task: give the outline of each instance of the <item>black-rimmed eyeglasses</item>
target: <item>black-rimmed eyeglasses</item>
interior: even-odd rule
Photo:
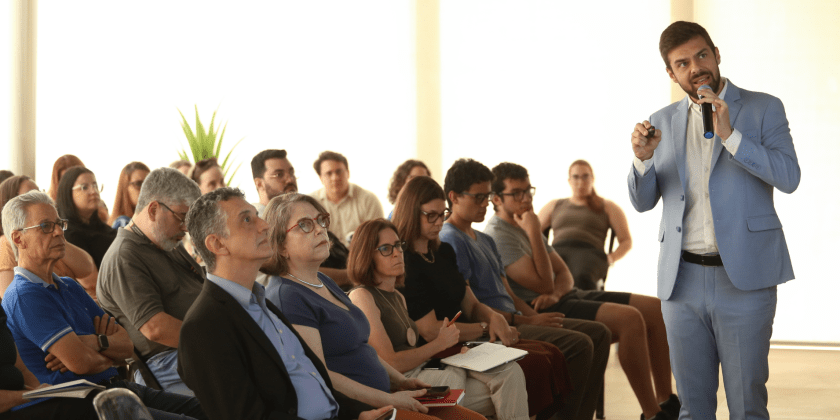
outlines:
[[[512,196],[515,201],[521,201],[524,197],[526,193],[531,197],[534,197],[536,189],[535,187],[531,187],[525,190],[515,190],[510,193],[500,193],[497,195],[504,196]]]
[[[381,255],[386,257],[392,255],[395,249],[398,249],[401,253],[405,251],[406,247],[406,241],[398,241],[393,244],[383,244],[375,249],[379,251]]]
[[[487,200],[492,200],[493,196],[494,198],[495,193],[492,192],[488,193],[472,194],[470,193],[462,192],[461,195],[469,196],[473,198],[475,203],[475,204],[479,205],[483,203]]]
[[[445,222],[451,214],[451,212],[449,209],[445,209],[442,213],[431,212],[427,212],[422,210],[421,211],[426,217],[429,223],[435,223],[438,219],[442,218]]]
[[[57,225],[63,231],[67,230],[68,222],[66,219],[58,219],[55,221],[49,221],[43,222],[37,225],[32,226],[20,229],[21,232],[31,229],[40,228],[43,233],[48,234],[52,233]]]

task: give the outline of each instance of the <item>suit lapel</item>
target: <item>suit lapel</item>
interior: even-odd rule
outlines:
[[[205,281],[205,287],[210,292],[211,296],[224,306],[230,313],[231,319],[238,323],[242,330],[246,331],[282,370],[288,375],[285,365],[275,347],[253,319],[235,299],[222,289],[211,281]]]
[[[738,114],[741,108],[740,99],[740,93],[738,88],[729,79],[727,82],[729,85],[724,100],[727,104],[729,108],[729,115],[731,127],[733,127]],[[715,137],[714,147],[712,155],[711,170],[713,172],[716,164],[722,154],[723,146],[720,137],[716,136]]]
[[[688,103],[689,99],[686,96],[677,107],[676,113],[672,116],[671,125],[673,132],[672,138],[674,139],[674,156],[683,190],[684,192],[686,188],[685,164],[686,166],[686,137],[688,110],[689,108]]]

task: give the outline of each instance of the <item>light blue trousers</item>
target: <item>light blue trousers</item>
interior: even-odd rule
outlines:
[[[722,370],[725,392],[731,420],[768,420],[766,383],[769,376],[768,360],[769,346],[777,300],[776,286],[752,291],[740,291],[731,282],[723,267],[706,267],[681,261],[672,297],[661,304],[670,350],[671,364],[682,406],[679,420],[697,420],[716,419],[719,366]]]

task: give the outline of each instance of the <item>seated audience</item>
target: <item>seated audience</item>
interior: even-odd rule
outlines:
[[[260,201],[254,204],[258,211],[260,216],[263,217],[265,208],[269,201],[279,195],[286,193],[294,193],[298,191],[294,168],[287,158],[286,150],[268,149],[256,154],[251,162],[251,166],[254,182],[259,195]],[[328,231],[330,242],[330,255],[321,265],[320,270],[344,289],[349,289],[351,284],[347,275],[347,257],[350,251],[333,233]],[[261,273],[257,280],[266,287],[268,277]]]
[[[190,205],[200,196],[199,188],[179,171],[169,168],[159,168],[150,173],[143,184],[137,200],[139,210],[127,226],[118,230],[117,237],[104,257],[100,271],[98,294],[102,307],[116,318],[127,331],[139,355],[146,363],[164,390],[186,395],[193,395],[177,374],[177,350],[181,323],[188,310],[200,292],[204,279],[204,270],[189,254],[181,243],[186,231],[184,221]],[[145,384],[138,371],[134,378],[138,383]]]
[[[325,365],[336,390],[350,397],[374,406],[392,405],[401,410],[428,412],[415,398],[425,394],[426,382],[409,379],[381,361],[367,342],[370,327],[364,315],[328,277],[318,271],[320,263],[328,254],[328,245],[322,246],[329,224],[329,217],[317,201],[310,196],[299,194],[288,194],[272,200],[266,212],[266,220],[270,225],[269,236],[274,253],[262,270],[271,274],[265,298],[281,307],[294,328]],[[433,410],[431,415],[445,419],[466,418],[484,418],[471,411],[457,410]],[[400,411],[397,417],[406,418],[407,413]],[[294,226],[291,231],[286,232],[289,225]],[[390,394],[390,389],[401,390]],[[316,279],[308,282],[302,278]]]
[[[90,399],[64,398],[40,399],[29,400],[22,397],[25,392],[47,385],[41,383],[27,368],[19,356],[11,333],[6,324],[7,318],[5,312],[0,306],[0,419],[7,420],[29,420],[33,419],[54,420],[99,420]]]
[[[197,251],[206,263],[208,274],[202,290],[183,322],[179,344],[179,372],[184,381],[198,396],[212,420],[247,419],[348,419],[373,420],[391,407],[375,410],[334,390],[324,365],[298,334],[278,308],[265,298],[265,289],[255,281],[258,270],[272,255],[268,224],[258,216],[255,208],[245,201],[244,194],[236,188],[221,188],[199,198],[190,208],[187,223]]]
[[[84,163],[77,157],[74,155],[68,154],[60,157],[55,161],[51,176],[50,186],[48,192],[48,194],[52,200],[57,201],[58,186],[61,179],[65,172],[72,167],[77,166],[85,167]]]
[[[543,207],[538,214],[541,230],[546,231],[550,228],[553,232],[553,246],[568,268],[574,280],[575,287],[584,290],[594,290],[599,288],[598,281],[605,279],[609,266],[625,256],[632,246],[632,241],[625,214],[617,204],[600,197],[595,191],[593,170],[586,160],[576,160],[569,168],[569,184],[572,189],[572,197],[552,200]],[[613,229],[619,246],[608,255],[603,251],[609,228]]]
[[[187,160],[176,160],[169,165],[169,167],[177,170],[181,172],[185,175],[189,176],[189,172],[192,167],[192,163]]]
[[[190,171],[189,177],[199,185],[202,194],[205,194],[219,188],[226,187],[221,168],[218,163],[216,157],[213,157],[197,161]]]
[[[505,272],[516,295],[540,311],[562,312],[569,318],[592,320],[604,323],[610,330],[614,341],[619,343],[619,360],[643,410],[644,418],[653,418],[667,406],[670,416],[677,417],[679,410],[679,400],[672,392],[669,350],[659,299],[641,295],[593,290],[583,291],[575,288],[572,277],[563,260],[548,243],[541,230],[539,219],[533,210],[532,199],[535,188],[531,185],[527,170],[520,165],[504,162],[493,168],[494,180],[492,184],[494,213],[485,229],[485,233],[493,239],[498,249]]]
[[[395,289],[405,276],[403,257],[406,243],[397,236],[396,229],[391,223],[380,218],[364,223],[357,228],[350,259],[350,270],[354,283],[364,287],[353,289],[349,296],[354,305],[363,312],[369,323],[370,345],[374,348],[386,367],[395,369],[407,378],[413,378],[439,386],[449,386],[453,389],[465,389],[465,397],[461,404],[486,415],[495,415],[499,418],[527,418],[529,395],[526,391],[524,374],[520,369],[513,369],[514,364],[483,373],[448,366],[443,370],[424,370],[423,366],[435,355],[458,343],[460,335],[457,325],[451,325],[446,317],[438,324],[438,336],[422,345],[418,341],[419,331],[414,321],[409,318],[403,295]],[[324,329],[319,329],[324,338]]]
[[[15,270],[15,277],[2,300],[2,307],[8,315],[7,325],[11,331],[23,361],[40,382],[56,384],[82,379],[111,388],[127,388],[136,394],[150,409],[205,418],[197,399],[153,390],[121,379],[113,365],[122,365],[132,353],[132,344],[125,330],[110,317],[71,279],[58,277],[52,269],[65,253],[64,229],[68,226],[66,220],[60,219],[48,196],[38,191],[32,191],[10,200],[2,210],[4,230],[11,239],[13,251],[17,254],[19,263]],[[169,418],[164,412],[160,419]]]
[[[140,190],[144,180],[150,171],[146,165],[140,162],[131,162],[122,169],[118,183],[114,205],[110,218],[107,222],[114,228],[118,228],[126,226],[134,215]]]
[[[418,177],[410,181],[398,197],[394,212],[394,222],[400,235],[407,243],[405,293],[409,315],[416,321],[421,334],[427,340],[435,336],[439,320],[463,311],[459,326],[462,340],[472,340],[482,337],[492,337],[509,324],[517,327],[523,338],[547,342],[558,348],[565,357],[574,390],[568,397],[559,417],[566,419],[591,420],[609,354],[610,333],[601,323],[564,320],[562,314],[537,314],[530,308],[508,295],[506,281],[497,271],[488,271],[496,275],[476,277],[470,270],[465,276],[460,268],[462,261],[451,244],[443,242],[439,234],[445,226],[444,221],[450,213],[446,206],[444,190],[432,178]],[[490,303],[481,300],[473,290],[481,290],[492,286],[496,292],[495,300]],[[493,269],[489,267],[475,267],[476,272]],[[482,212],[478,211],[474,216],[477,220]],[[486,197],[479,197],[479,201],[486,201]],[[493,306],[499,302],[501,310]]]
[[[330,151],[325,151],[320,154],[313,166],[323,185],[322,188],[310,194],[330,213],[332,222],[330,229],[345,245],[349,245],[351,236],[356,227],[365,221],[384,217],[383,208],[378,198],[371,192],[349,182],[349,165],[346,157],[341,154]]]
[[[67,243],[65,257],[56,262],[55,273],[61,277],[69,277],[77,281],[94,300],[96,300],[96,286],[98,271],[91,256],[77,246]],[[17,264],[17,260],[9,242],[0,225],[0,299],[14,277],[13,269]],[[22,175],[10,178],[0,184],[0,210],[10,199],[33,190],[38,190],[38,186],[27,176]]]
[[[67,241],[83,249],[92,257],[98,270],[104,255],[116,236],[117,232],[102,221],[98,212],[100,201],[100,188],[93,173],[84,167],[76,166],[67,170],[58,185],[57,200],[57,206],[60,216],[68,220],[68,227],[65,235]]]

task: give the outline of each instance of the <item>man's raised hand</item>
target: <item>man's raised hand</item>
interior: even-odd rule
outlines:
[[[637,123],[634,128],[631,138],[631,143],[633,151],[636,157],[643,161],[650,159],[653,155],[656,148],[661,140],[661,130],[656,129],[646,120],[641,123]],[[653,129],[653,134],[649,136],[650,129]]]

